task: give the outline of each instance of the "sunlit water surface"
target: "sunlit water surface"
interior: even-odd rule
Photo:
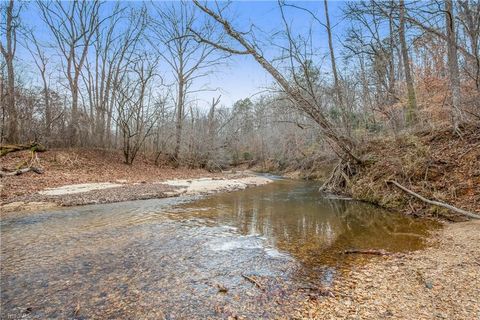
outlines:
[[[367,204],[349,201],[324,199],[317,193],[318,185],[306,182],[279,180],[269,185],[200,199],[186,198],[151,200],[70,208],[1,221],[1,318],[46,319],[161,319],[224,318],[231,316],[244,316],[250,318],[267,318],[284,315],[313,288],[328,288],[337,273],[351,264],[351,257],[340,253],[347,248],[383,249],[394,252],[420,249],[433,223],[387,212]]]

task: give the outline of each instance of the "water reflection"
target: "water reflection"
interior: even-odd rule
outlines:
[[[391,251],[415,250],[422,247],[424,239],[432,223],[388,212],[368,204],[350,201],[326,199],[319,197],[317,183],[293,183],[289,181],[281,181],[261,188],[251,189],[238,193],[221,195],[180,206],[171,219],[180,219],[193,216],[236,228],[242,235],[259,235],[265,238],[268,245],[289,253],[302,262],[318,263],[323,265],[334,262],[339,258],[339,252],[350,248],[367,249],[376,248]]]
[[[287,302],[294,303],[293,291],[307,282],[317,281],[319,285],[328,285],[339,268],[345,264],[344,256],[338,253],[347,248],[376,248],[394,251],[419,249],[430,225],[425,222],[386,212],[365,204],[320,198],[315,184],[287,181],[279,181],[270,185],[198,200],[190,198],[140,201],[74,208],[20,218],[3,220],[0,225],[1,237],[1,318],[112,318],[173,319],[219,317],[241,315],[251,318],[271,317],[286,314]],[[262,289],[246,280],[245,275],[257,277],[261,283]]]

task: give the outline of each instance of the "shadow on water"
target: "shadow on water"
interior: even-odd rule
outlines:
[[[349,262],[340,252],[350,248],[377,248],[396,252],[421,249],[429,231],[434,227],[432,223],[386,212],[370,205],[349,201],[322,199],[317,192],[318,185],[312,183],[281,180],[266,186],[199,199],[189,198],[139,201],[71,208],[20,218],[2,220],[1,225],[1,318],[113,318],[172,319],[242,316],[261,318],[283,315],[302,297],[297,294],[300,287],[329,285],[336,270],[347,267]]]

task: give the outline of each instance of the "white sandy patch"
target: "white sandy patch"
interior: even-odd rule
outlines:
[[[193,179],[160,181],[158,183],[176,187],[180,187],[179,189],[169,192],[169,196],[175,196],[181,194],[195,195],[200,194],[207,194],[224,191],[242,190],[250,186],[259,186],[273,181],[269,178],[256,176],[233,179],[219,179],[205,178]],[[39,194],[51,196],[74,194],[97,190],[105,189],[122,186],[123,184],[105,182],[103,183],[91,183],[68,185],[55,188],[48,188],[39,192]]]
[[[53,196],[60,195],[72,194],[86,192],[94,190],[98,190],[105,189],[122,186],[122,184],[108,183],[88,183],[82,184],[68,185],[56,188],[49,188],[39,192],[40,194]]]
[[[273,181],[270,179],[265,177],[253,176],[249,177],[234,179],[216,179],[208,178],[185,180],[169,180],[161,183],[163,183],[171,186],[180,187],[179,192],[191,195],[197,194],[214,193],[214,192],[227,191],[242,190],[250,186],[257,186],[266,184]]]

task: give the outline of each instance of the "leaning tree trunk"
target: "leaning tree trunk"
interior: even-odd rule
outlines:
[[[337,132],[330,122],[314,103],[304,96],[298,87],[292,86],[288,80],[256,49],[254,45],[250,44],[244,37],[244,36],[233,28],[230,23],[214,12],[207,7],[194,0],[194,4],[204,12],[213,18],[222,25],[226,33],[240,44],[246,51],[241,51],[229,49],[202,38],[201,41],[204,41],[222,50],[235,54],[246,54],[250,55],[273,77],[283,90],[298,106],[298,108],[305,112],[308,116],[318,124],[322,132],[326,137],[328,142],[335,148],[340,157],[347,161],[358,164],[362,162],[359,157],[355,154],[354,145],[353,141]]]
[[[229,22],[206,6],[201,4],[197,0],[193,0],[194,4],[200,9],[222,25],[225,33],[237,42],[244,50],[238,50],[222,46],[222,45],[201,37],[197,32],[193,33],[202,41],[231,54],[244,54],[252,56],[262,68],[270,74],[285,93],[296,106],[297,109],[301,110],[309,116],[312,120],[318,124],[321,132],[325,137],[327,142],[341,159],[341,165],[337,166],[333,174],[337,179],[330,179],[337,185],[329,184],[325,189],[332,190],[341,189],[347,186],[350,180],[350,177],[356,173],[359,165],[363,163],[360,157],[356,154],[355,143],[351,138],[341,135],[333,126],[322,111],[321,106],[304,95],[299,87],[291,84],[260,52],[255,45],[246,40],[243,34],[233,29]]]

